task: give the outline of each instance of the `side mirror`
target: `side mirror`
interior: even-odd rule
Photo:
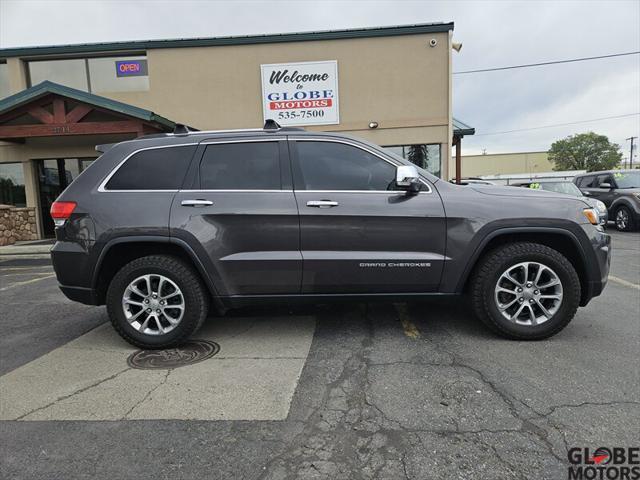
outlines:
[[[599,188],[607,189],[611,189],[612,187],[611,183],[607,182],[604,182],[599,185]]]
[[[399,189],[407,191],[408,193],[415,194],[419,192],[421,188],[421,184],[419,178],[419,174],[415,166],[402,165],[397,167],[396,172],[396,185]]]
[[[586,191],[582,191],[580,192],[584,195],[582,196],[590,196],[591,194],[590,192]]]

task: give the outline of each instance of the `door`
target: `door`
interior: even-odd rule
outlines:
[[[299,243],[299,227],[297,206],[293,194],[286,141],[275,138],[270,140],[214,141],[201,143],[199,149],[201,157],[196,159],[194,178],[191,188],[180,190],[174,199],[171,215],[171,235],[186,240],[207,263],[206,267],[212,276],[219,295],[296,294],[300,292],[302,265]]]
[[[37,164],[39,181],[39,201],[42,214],[43,231],[44,237],[50,237],[54,235],[54,225],[49,213],[51,205],[64,190],[94,159],[90,158],[79,159],[77,158],[67,158],[65,159],[53,159],[37,160]]]
[[[443,267],[445,244],[445,216],[440,196],[425,180],[423,190],[415,196],[395,189],[396,166],[383,153],[356,142],[328,139],[300,139],[291,142],[295,192],[300,214],[301,249],[303,260],[302,293],[334,294],[349,293],[421,293],[437,291]]]

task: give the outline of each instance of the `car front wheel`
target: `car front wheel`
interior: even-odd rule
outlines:
[[[580,284],[576,271],[566,257],[553,249],[541,244],[524,242],[505,245],[494,250],[482,259],[472,279],[471,291],[473,308],[477,317],[493,331],[506,338],[522,340],[537,340],[549,337],[559,332],[571,321],[575,314],[580,301]]]
[[[634,230],[634,223],[632,213],[628,207],[624,206],[620,206],[616,211],[615,217],[615,221],[616,227],[619,231],[630,231]]]
[[[109,317],[116,331],[128,342],[143,349],[157,349],[177,346],[198,330],[206,318],[208,309],[208,295],[197,274],[190,266],[178,258],[162,255],[155,255],[136,259],[121,268],[113,278],[108,289],[106,301]]]

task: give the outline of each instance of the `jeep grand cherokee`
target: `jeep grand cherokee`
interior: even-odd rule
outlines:
[[[141,348],[164,348],[180,344],[201,326],[211,307],[219,311],[251,303],[307,301],[324,302],[331,299],[411,299],[416,297],[469,295],[475,315],[497,334],[514,339],[530,340],[547,338],[569,324],[577,309],[601,293],[607,280],[610,260],[610,238],[599,226],[598,213],[580,198],[532,190],[493,186],[460,186],[443,181],[382,148],[352,137],[281,127],[269,121],[262,130],[197,132],[182,129],[173,134],[155,135],[100,148],[104,153],[68,187],[51,207],[57,239],[51,254],[61,290],[72,300],[95,305],[106,304],[111,323],[123,338]]]

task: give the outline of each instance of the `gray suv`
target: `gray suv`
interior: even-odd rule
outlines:
[[[220,313],[242,305],[271,302],[324,302],[338,299],[401,300],[469,294],[475,315],[499,335],[529,341],[548,337],[565,328],[580,307],[602,292],[607,280],[610,261],[610,238],[599,225],[598,212],[578,197],[497,186],[460,186],[443,181],[386,150],[362,140],[341,135],[303,131],[268,122],[263,130],[195,132],[185,130],[99,147],[103,154],[62,193],[50,210],[57,228],[52,257],[60,287],[68,298],[91,305],[106,304],[111,323],[124,339],[141,348],[166,348],[182,343],[200,327],[211,308]]]
[[[614,220],[617,229],[621,231],[632,231],[640,227],[640,170],[615,170],[611,171],[601,171],[575,176],[574,182],[584,195],[600,200],[607,206],[610,219]]]

